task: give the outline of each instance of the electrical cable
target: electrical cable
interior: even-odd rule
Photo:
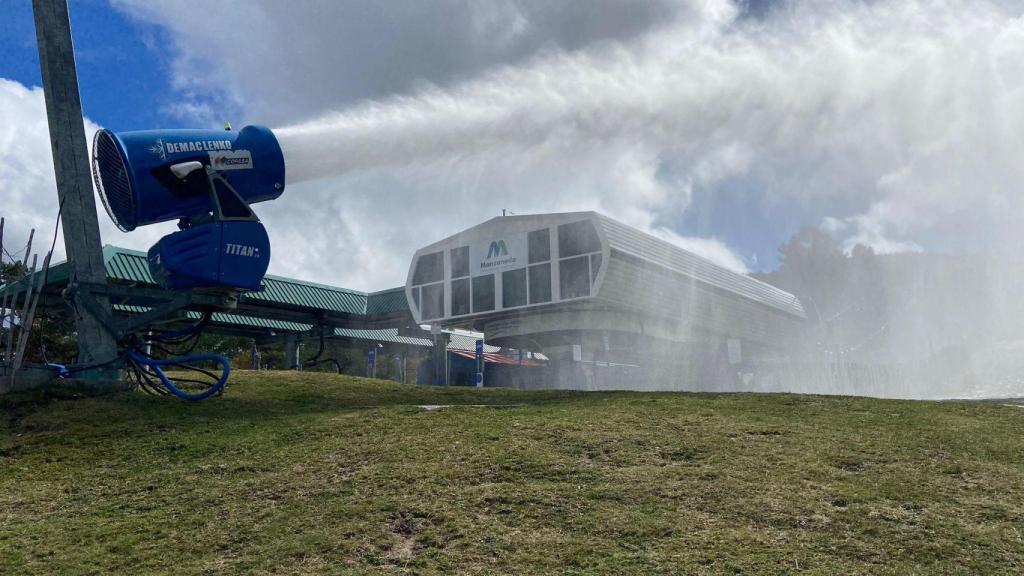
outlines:
[[[127,379],[138,389],[153,396],[173,396],[190,401],[197,401],[222,393],[230,374],[230,362],[225,356],[217,354],[177,354],[161,345],[165,342],[171,346],[188,344],[190,351],[196,346],[203,330],[209,322],[213,313],[208,312],[197,322],[182,329],[154,334],[134,334],[123,352],[111,360],[89,364],[68,366],[52,363],[46,365],[55,371],[58,378],[67,378],[76,373],[121,363],[125,366]],[[172,358],[157,358],[141,350],[147,344],[156,349],[166,350]],[[196,374],[206,379],[166,374],[165,368],[179,369]],[[203,362],[211,362],[220,366],[220,375],[195,364]]]
[[[206,310],[200,320],[190,325],[174,331],[154,331],[153,335],[146,337],[159,341],[168,342],[182,338],[189,338],[197,336],[203,331],[212,319],[212,312]]]
[[[108,366],[124,361],[127,357],[127,351],[117,356],[110,360],[87,364],[66,366],[52,363],[46,365],[58,369],[58,376],[64,378],[76,373]]]
[[[319,327],[319,344],[318,351],[310,358],[304,361],[302,361],[297,358],[296,364],[292,365],[290,369],[294,370],[300,367],[313,367],[318,364],[318,360],[323,353],[325,348],[325,342],[324,329],[321,324]]]
[[[334,365],[336,373],[341,374],[341,364],[336,358],[332,357],[320,359],[325,350],[326,338],[322,324],[319,328],[319,346],[317,352],[310,358],[300,363],[303,368],[312,368],[322,364],[330,363]],[[293,370],[299,368],[300,364],[298,363],[290,367]]]
[[[63,206],[67,196],[63,196],[60,201],[58,212],[55,222],[53,237],[50,249],[48,253],[48,257],[52,257],[53,252],[55,248],[56,241],[62,214]],[[49,267],[47,267],[44,271],[43,275],[42,286],[45,287],[48,281]]]
[[[198,322],[177,330],[153,332],[143,335],[135,334],[121,354],[107,361],[69,366],[46,362],[46,366],[55,371],[55,378],[67,378],[77,373],[122,363],[125,367],[128,379],[138,388],[149,394],[160,396],[173,395],[189,401],[198,401],[213,395],[222,393],[230,374],[229,360],[225,356],[214,354],[191,354],[198,344],[202,333],[212,319],[212,312],[206,311]],[[65,198],[62,196],[55,221],[53,237],[48,255],[52,255],[56,244]],[[178,376],[170,377],[163,371],[165,367],[177,368],[202,375],[206,380]],[[173,358],[159,359],[139,350],[141,343]],[[221,367],[221,376],[195,365],[196,362],[213,362]],[[71,299],[71,306],[76,315],[80,316],[76,303]],[[43,287],[48,279],[49,267],[43,273]],[[12,261],[16,260],[7,248],[2,249]],[[199,388],[199,392],[187,391],[186,387]],[[72,286],[76,279],[73,274],[71,281]],[[43,352],[44,362],[46,354],[44,346]],[[14,253],[19,255],[24,249]]]

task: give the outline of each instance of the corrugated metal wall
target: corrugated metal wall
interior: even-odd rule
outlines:
[[[767,343],[776,343],[781,338],[795,334],[800,322],[799,318],[762,304],[655,265],[614,249],[598,297],[614,305],[634,309],[656,318],[665,319],[719,334]]]
[[[713,287],[721,289],[798,317],[804,317],[803,307],[794,295],[745,275],[729,270],[662,240],[599,214],[598,221],[612,250],[632,255],[685,277],[692,278]]]

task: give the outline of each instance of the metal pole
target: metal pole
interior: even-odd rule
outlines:
[[[38,273],[40,277],[35,287],[35,296],[30,298],[31,302],[26,308],[27,312],[22,322],[22,326],[15,356],[15,360],[11,376],[11,384],[13,389],[16,373],[23,363],[30,333],[32,329],[34,321],[35,311],[44,286],[44,279],[46,278],[50,262],[52,255],[52,251],[45,256],[42,268]],[[35,268],[35,259],[32,267]]]
[[[483,387],[484,383],[484,358],[483,353],[484,339],[477,339],[475,343],[475,364],[474,385],[477,387]]]
[[[377,342],[370,344],[370,348],[367,348],[367,378],[377,378]]]
[[[5,218],[0,217],[0,285],[5,287],[9,283],[4,279],[3,270],[3,246],[5,222]],[[4,328],[6,324],[7,312],[6,308],[7,302],[7,294],[5,290],[3,296],[0,296],[0,343],[3,340]],[[0,350],[0,361],[7,362],[6,357]]]
[[[443,356],[441,352],[441,346],[443,342],[443,338],[440,332],[439,332],[433,336],[433,347],[431,353],[433,361],[433,372],[432,385],[442,385],[443,365],[442,367]]]
[[[517,378],[518,380],[517,384],[517,388],[525,388],[524,384],[525,380],[523,376],[523,367],[525,351],[520,347],[517,352],[518,356]]]
[[[13,366],[14,353],[16,348],[17,341],[15,337],[15,331],[14,320],[17,314],[19,303],[19,291],[15,291],[9,304],[10,312],[10,319],[4,343],[4,355],[8,364]],[[26,290],[26,305],[31,298],[32,294],[31,283],[34,279],[35,260],[33,263],[32,271],[28,271],[28,262],[32,247],[34,237],[35,229],[31,229],[25,250],[25,254],[22,263],[22,269],[26,271],[26,275],[19,278],[18,282],[26,281],[28,287]],[[24,315],[19,318],[24,321]]]
[[[62,227],[72,282],[107,283],[90,172],[69,16],[66,0],[33,0],[33,9],[59,203],[62,211]],[[76,290],[75,303],[77,309],[76,322],[79,362],[88,363],[110,360],[117,356],[116,342],[111,334],[104,329],[99,319],[91,315],[85,306],[80,304],[81,295]],[[109,301],[98,298],[101,307],[109,311]]]
[[[298,350],[298,337],[295,333],[290,333],[285,336],[283,343],[286,368],[288,370],[298,370],[299,355]]]
[[[450,341],[450,335],[444,334],[443,332],[442,337],[444,344],[443,348],[444,362],[444,386],[450,386],[450,357],[448,348]]]
[[[33,257],[32,266],[26,277],[27,283],[25,301],[22,306],[21,313],[18,315],[19,319],[19,327],[16,333],[12,322],[11,329],[8,331],[7,354],[11,368],[11,372],[9,376],[9,383],[12,388],[16,380],[15,376],[18,368],[21,362],[18,356],[18,347],[20,343],[22,334],[24,334],[27,328],[25,324],[32,298],[38,257],[37,255]]]

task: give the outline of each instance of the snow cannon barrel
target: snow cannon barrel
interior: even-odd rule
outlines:
[[[195,162],[214,168],[224,176],[247,204],[276,199],[285,191],[285,163],[278,140],[270,129],[262,126],[247,126],[239,131],[201,130],[155,130],[115,133],[108,130],[98,130],[94,139],[92,163],[95,184],[107,212],[117,226],[126,233],[139,226],[204,214],[213,211],[213,206],[205,170],[182,171],[181,167],[196,167]]]

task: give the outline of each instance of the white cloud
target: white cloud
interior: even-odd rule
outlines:
[[[849,223],[847,220],[828,216],[822,219],[821,226],[820,224],[821,229],[832,234],[838,234],[849,228]]]
[[[739,257],[723,242],[714,238],[704,238],[684,237],[664,228],[658,228],[651,231],[657,236],[682,248],[736,272],[745,273],[749,271],[745,262]]]
[[[0,181],[2,185],[0,215],[6,219],[4,245],[9,252],[23,248],[32,228],[39,228],[35,251],[45,252],[42,243],[48,246],[52,238],[53,225],[57,210],[57,203],[47,126],[41,89],[30,90],[16,82],[0,79]]]
[[[362,288],[378,288],[400,283],[408,255],[417,247],[509,208],[518,213],[595,208],[636,226],[683,236],[675,226],[695,196],[742,184],[738,221],[775,216],[777,230],[820,223],[826,216],[844,224],[845,244],[864,242],[882,251],[941,248],[1000,252],[1018,244],[1024,170],[1024,22],[1018,2],[917,0],[867,3],[822,0],[786,5],[761,19],[743,17],[736,4],[723,0],[642,3],[647,15],[627,26],[587,20],[597,32],[572,40],[565,31],[586,25],[548,26],[547,7],[568,4],[494,1],[465,12],[458,2],[363,12],[352,2],[281,6],[278,2],[213,3],[193,13],[178,6],[118,0],[131,14],[168,27],[177,57],[176,80],[184,96],[223,95],[255,120],[289,126],[279,132],[289,155],[290,188],[280,200],[261,207],[275,240],[275,269]],[[705,250],[740,268],[744,262],[718,241],[704,239]],[[564,9],[556,21],[582,24],[585,10]],[[716,236],[743,234],[741,224]]]
[[[294,179],[412,165],[442,167],[474,157],[491,179],[505,173],[508,182],[498,187],[543,211],[550,204],[610,210],[610,215],[650,229],[686,209],[695,186],[710,190],[732,178],[748,178],[751,208],[764,202],[799,203],[818,199],[835,206],[828,222],[848,222],[846,246],[864,242],[880,252],[919,250],[930,235],[958,234],[965,249],[993,248],[1016,239],[1015,217],[1024,207],[1013,183],[1024,179],[1019,159],[1024,153],[1024,75],[1017,74],[1024,59],[1024,19],[999,3],[921,2],[862,4],[820,2],[799,6],[767,23],[740,24],[730,2],[700,3],[676,23],[634,41],[572,53],[557,52],[447,88],[427,87],[414,93],[366,103],[279,130]],[[403,213],[399,206],[396,220],[431,219],[429,210]],[[575,198],[563,178],[593,187]],[[542,172],[551,183],[533,182],[522,174]],[[618,184],[612,190],[593,183],[602,179]],[[474,212],[474,207],[460,204],[458,210]],[[727,260],[743,262],[730,252]]]
[[[41,261],[53,240],[53,233],[59,205],[58,203],[43,91],[40,87],[30,88],[11,80],[0,78],[0,187],[0,216],[6,218],[4,244],[8,251],[23,250],[31,229],[37,229],[32,251],[39,254]],[[167,230],[166,226],[148,228],[129,235],[121,234],[110,221],[97,199],[97,210],[103,242],[140,249],[145,249]],[[65,259],[63,236],[59,232],[53,262]],[[89,140],[99,127],[85,118],[86,135]]]

